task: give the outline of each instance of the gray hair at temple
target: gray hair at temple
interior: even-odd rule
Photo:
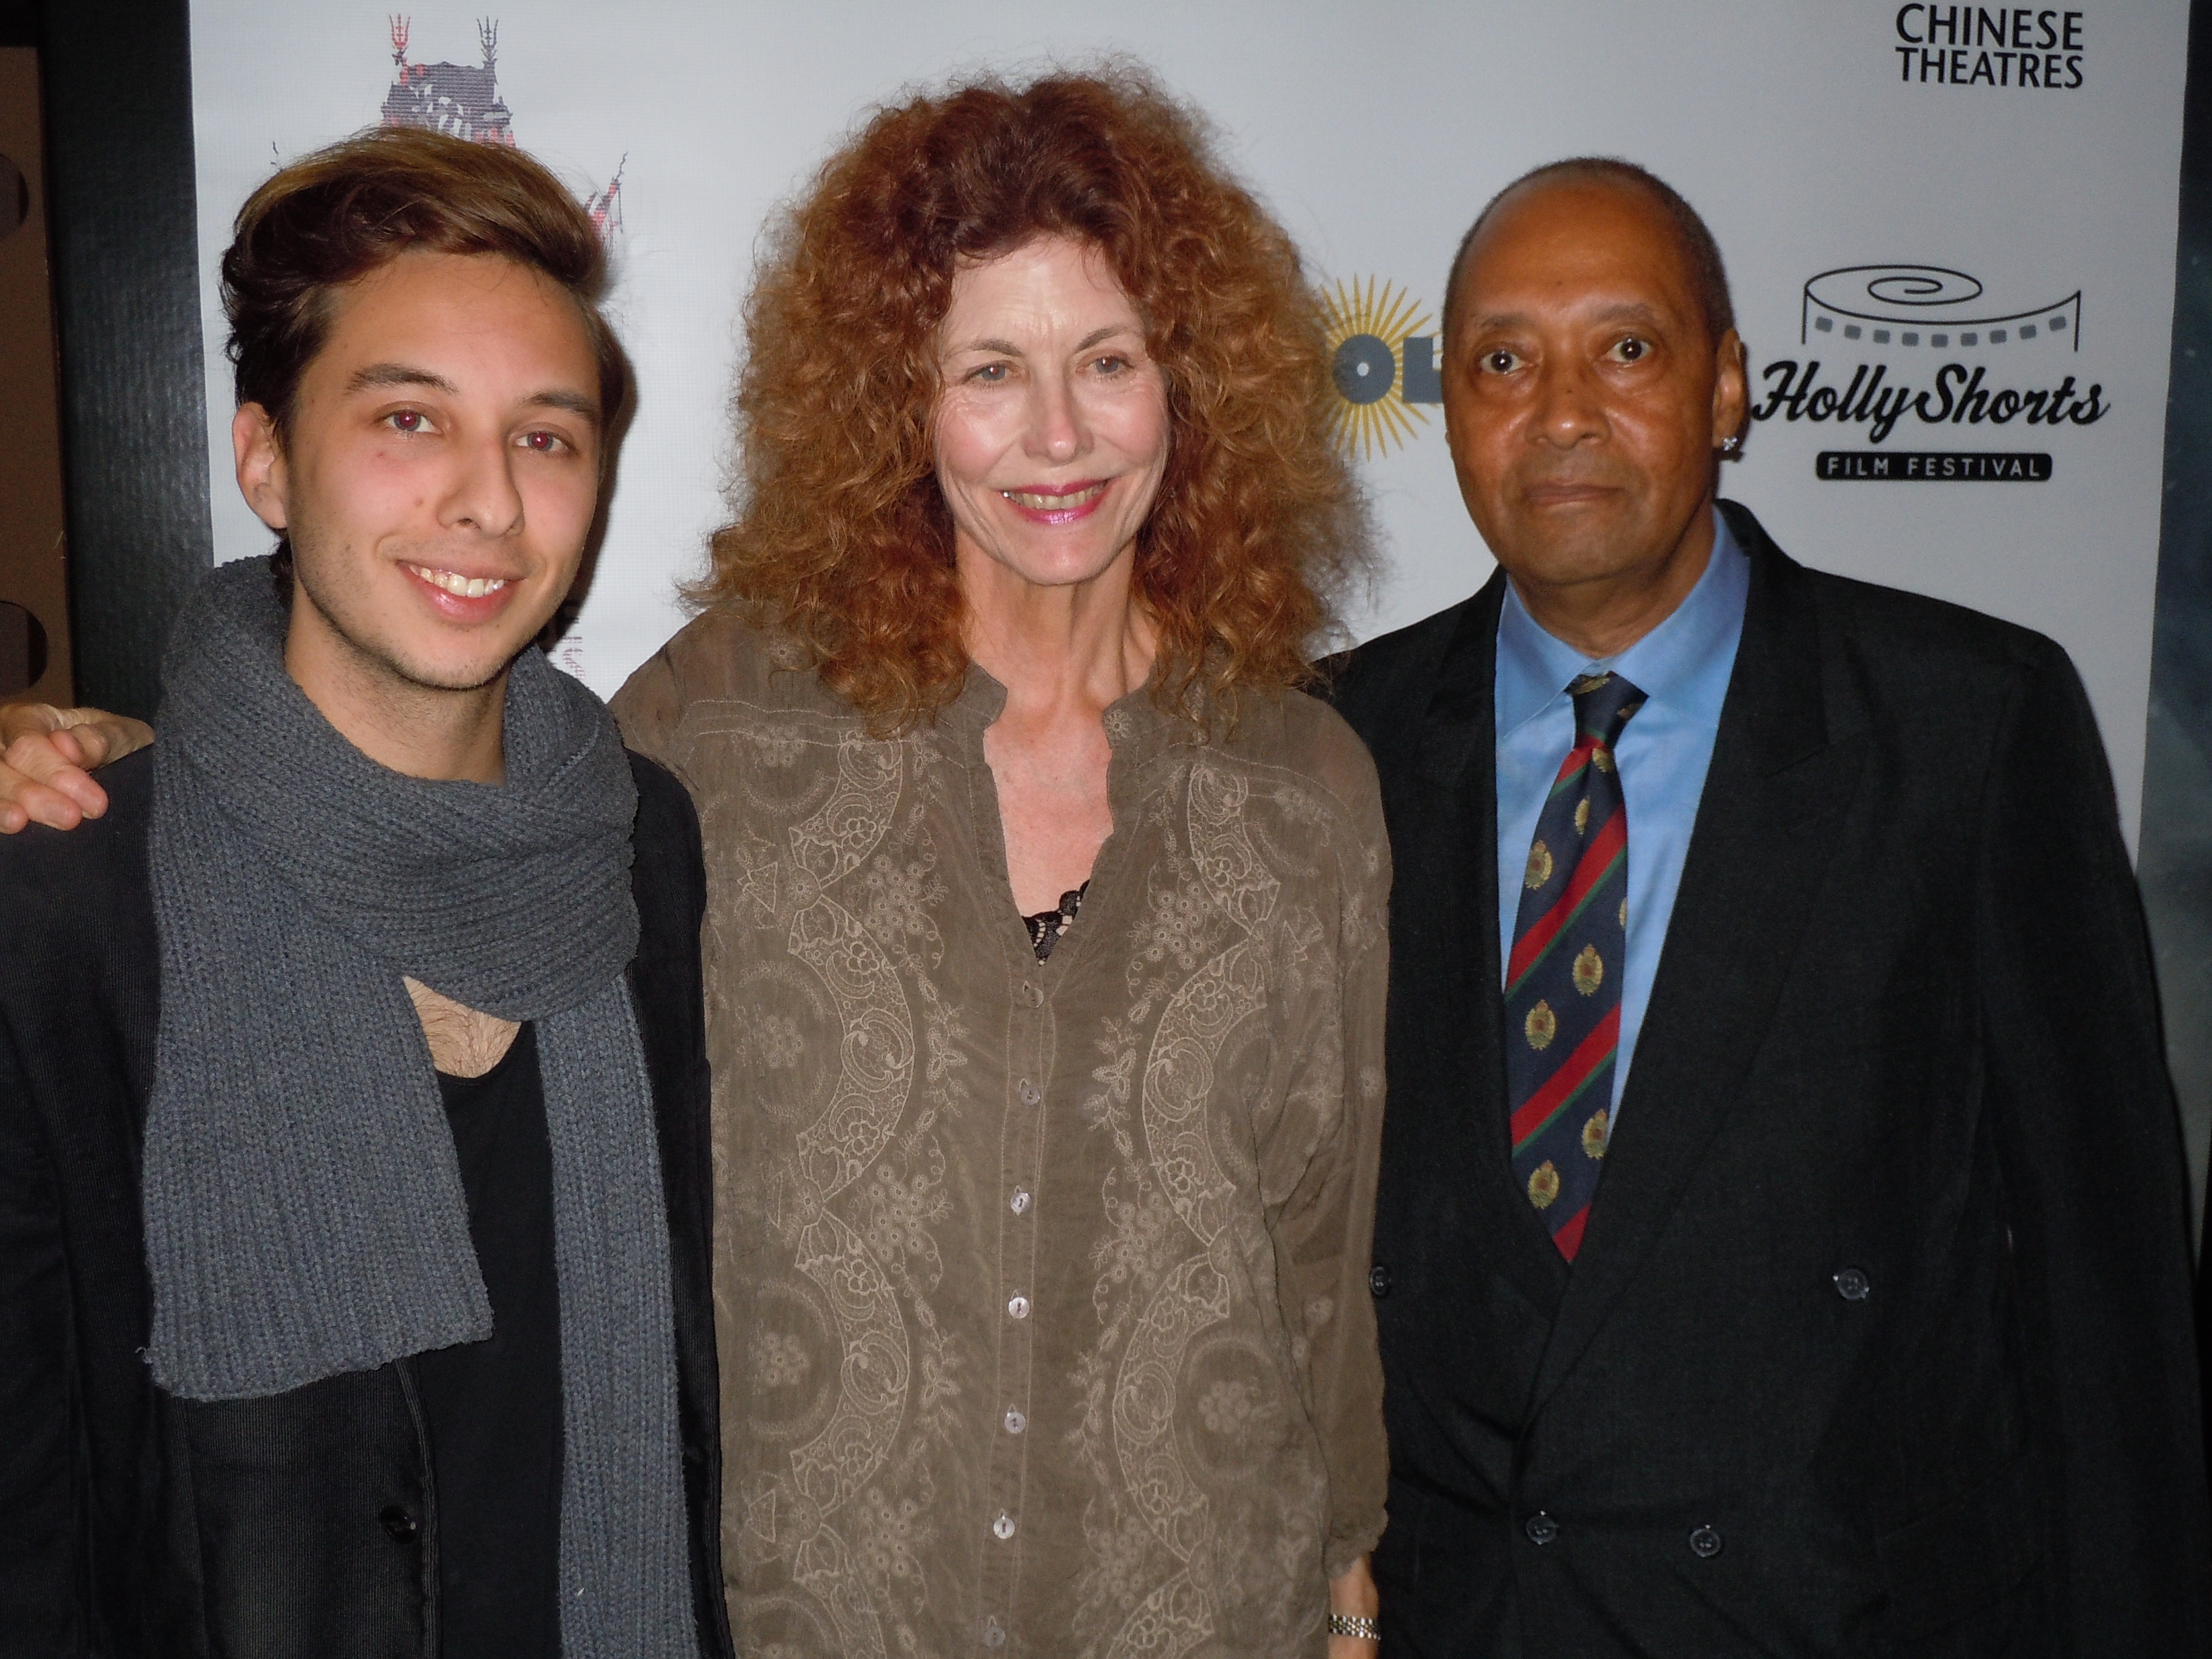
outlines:
[[[1732,297],[1718,245],[1699,213],[1676,191],[1646,168],[1619,158],[1585,156],[1563,159],[1532,169],[1511,181],[1490,199],[1459,244],[1449,270],[1443,311],[1443,338],[1452,339],[1457,282],[1471,245],[1503,202],[1530,187],[1553,184],[1592,183],[1607,185],[1640,193],[1661,208],[1675,228],[1689,266],[1696,295],[1711,340],[1717,343],[1735,325]]]

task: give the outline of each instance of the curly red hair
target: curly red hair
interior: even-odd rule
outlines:
[[[739,447],[735,521],[713,537],[714,569],[695,597],[735,605],[806,646],[824,683],[884,728],[899,728],[957,696],[967,670],[951,518],[935,480],[933,421],[940,387],[936,339],[957,269],[1047,235],[1070,236],[1097,248],[1146,321],[1149,350],[1165,374],[1174,441],[1158,500],[1139,536],[1134,583],[1159,635],[1164,695],[1188,712],[1195,690],[1233,715],[1239,692],[1285,688],[1307,679],[1312,643],[1334,621],[1329,599],[1366,556],[1361,500],[1327,427],[1328,376],[1321,307],[1288,235],[1212,156],[1200,120],[1136,70],[1054,75],[1018,88],[985,79],[880,111],[776,227],[744,313],[748,351],[736,398]]]

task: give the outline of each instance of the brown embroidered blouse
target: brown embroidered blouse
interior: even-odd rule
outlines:
[[[746,1652],[870,1656],[1319,1655],[1326,1584],[1381,1534],[1387,1474],[1373,1311],[1366,1287],[1381,1111],[1389,857],[1370,759],[1334,712],[1297,693],[1249,707],[1234,733],[1206,736],[1137,693],[1108,710],[1114,824],[1076,918],[1042,963],[1012,897],[984,736],[1005,692],[978,669],[955,704],[902,738],[876,740],[783,642],[719,612],[695,621],[632,678],[614,703],[630,743],[684,777],[702,818],[710,894],[704,944],[716,1127],[717,1303],[725,1434],[725,1558],[732,1609]]]

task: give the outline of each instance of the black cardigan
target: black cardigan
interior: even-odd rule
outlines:
[[[159,957],[147,862],[154,772],[149,750],[103,772],[110,811],[68,835],[35,828],[0,842],[0,1655],[343,1656],[433,1656],[438,1648],[436,1499],[410,1363],[341,1376],[263,1401],[184,1402],[157,1389],[142,1358],[151,1316],[139,1197],[142,1140],[158,1015]],[[665,771],[633,755],[639,802],[633,882],[642,930],[629,975],[654,1098],[669,1220],[690,1562],[702,1654],[726,1656],[732,1647],[720,1583],[718,1389],[713,1341],[708,1095],[697,940],[705,898],[699,830],[688,795]]]

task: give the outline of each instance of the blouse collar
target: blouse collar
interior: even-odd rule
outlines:
[[[1186,719],[1163,707],[1156,694],[1161,670],[1157,661],[1147,682],[1110,703],[1103,714],[1103,727],[1115,759],[1139,766],[1166,750],[1182,744],[1206,744],[1211,740],[1205,720],[1210,703],[1202,685],[1194,686],[1187,695],[1198,720]],[[1004,685],[971,659],[961,693],[939,714],[939,720],[973,762],[981,763],[983,733],[1003,713],[1007,694]]]

